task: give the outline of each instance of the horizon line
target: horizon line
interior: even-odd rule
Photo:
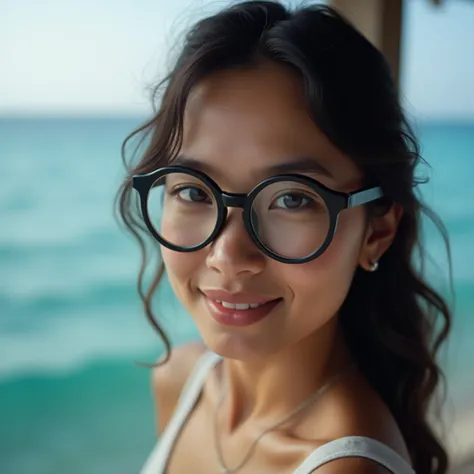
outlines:
[[[46,120],[59,119],[133,119],[138,119],[147,120],[153,116],[149,113],[141,113],[137,111],[122,112],[104,111],[85,111],[81,112],[75,111],[64,111],[46,112],[42,111],[28,112],[4,112],[0,110],[0,119],[42,119]],[[410,122],[412,121],[424,123],[429,122],[470,123],[474,123],[474,115],[438,115],[408,114],[407,116]]]

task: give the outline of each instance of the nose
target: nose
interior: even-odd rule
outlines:
[[[263,271],[265,264],[265,257],[252,240],[244,226],[241,209],[234,208],[230,209],[225,223],[218,236],[210,245],[210,249],[206,259],[206,263],[208,267],[222,274],[228,279],[238,277],[249,277]]]

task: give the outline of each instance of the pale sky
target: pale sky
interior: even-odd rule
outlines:
[[[182,31],[200,16],[211,12],[229,3],[227,0],[66,0],[0,0],[0,113],[65,113],[142,114],[149,110],[147,87],[158,79],[165,66],[170,47]],[[411,112],[422,118],[474,118],[474,2],[466,0],[444,0],[442,8],[433,8],[428,0],[406,0],[402,74],[402,87]]]

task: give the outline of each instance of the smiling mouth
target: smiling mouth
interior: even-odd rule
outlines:
[[[234,304],[229,302],[217,300],[213,300],[217,303],[223,306],[224,308],[238,310],[247,310],[251,308],[256,308],[265,305],[274,300],[268,301],[270,302],[254,303],[240,303]]]
[[[208,295],[203,294],[208,309],[213,319],[221,325],[226,326],[242,327],[252,325],[263,319],[272,313],[276,306],[284,299],[280,298],[258,302],[243,302],[235,303],[213,298]]]

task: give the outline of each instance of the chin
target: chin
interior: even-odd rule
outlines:
[[[255,361],[266,360],[271,355],[278,352],[284,347],[287,336],[283,330],[277,330],[286,327],[284,322],[283,299],[275,304],[269,311],[252,315],[250,321],[246,318],[239,319],[233,316],[229,318],[225,311],[217,310],[206,302],[202,297],[192,307],[188,307],[188,311],[192,316],[202,338],[208,349],[225,358],[246,361]],[[254,316],[256,320],[252,322]]]
[[[201,332],[201,336],[208,349],[224,358],[243,361],[255,362],[267,360],[271,354],[277,352],[274,347],[269,347],[268,342],[262,333],[252,335],[229,331],[221,330],[211,332],[207,331]]]

